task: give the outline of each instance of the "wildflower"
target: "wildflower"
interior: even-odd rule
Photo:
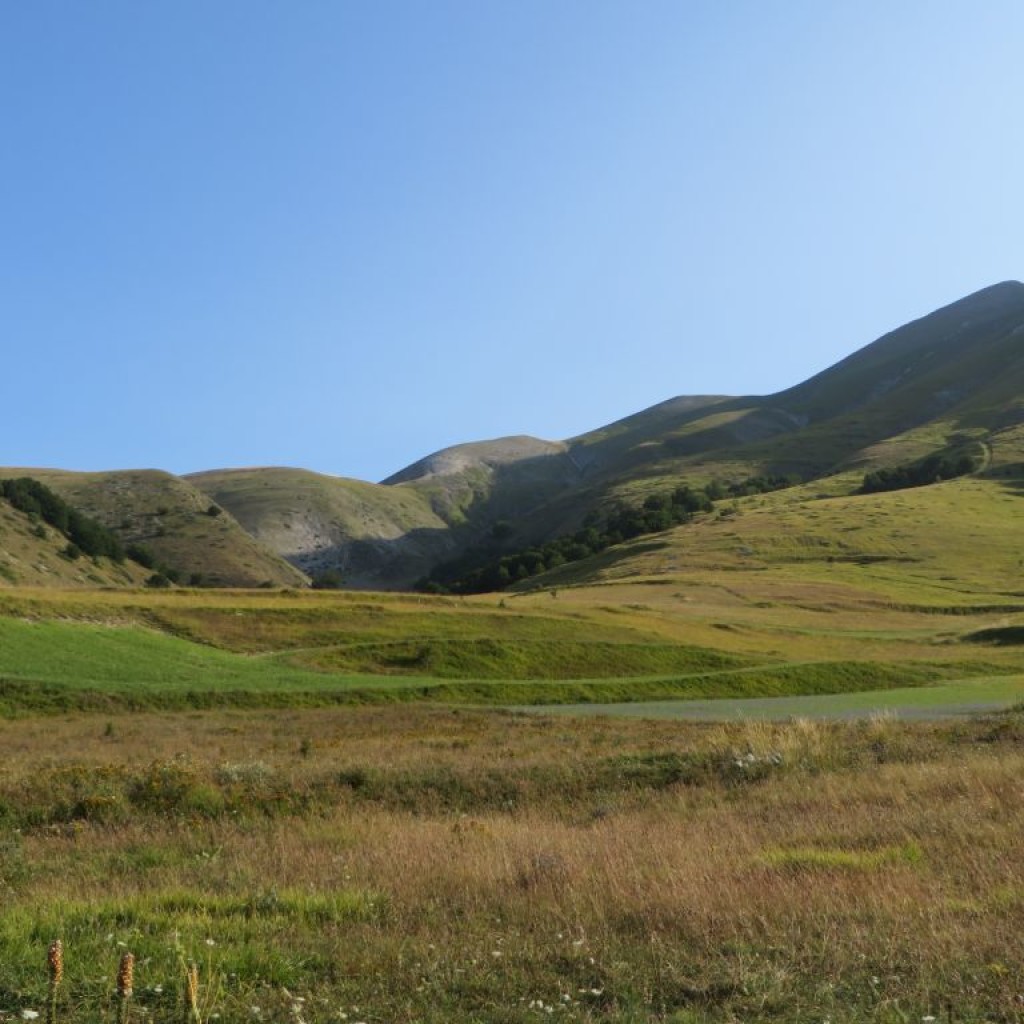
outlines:
[[[59,938],[52,941],[48,949],[48,968],[51,986],[55,989],[61,982],[63,975],[63,947],[62,942]]]
[[[127,952],[121,956],[117,978],[117,990],[118,994],[122,999],[126,999],[130,997],[133,991],[134,963],[135,959],[133,953]]]

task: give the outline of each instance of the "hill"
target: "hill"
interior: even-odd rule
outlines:
[[[32,586],[52,586],[66,588],[122,587],[141,585],[150,573],[129,560],[119,563],[104,557],[71,556],[67,553],[68,539],[51,526],[18,510],[0,495],[0,588]]]
[[[150,545],[162,562],[206,583],[235,585],[297,585],[333,569],[353,588],[407,588],[440,563],[523,549],[578,530],[586,521],[681,485],[727,484],[751,477],[792,475],[815,483],[813,494],[852,495],[868,471],[904,466],[934,454],[972,460],[988,479],[1014,477],[1024,463],[1024,284],[1003,281],[894,330],[795,387],[766,396],[680,396],[578,437],[559,442],[519,436],[455,446],[427,456],[377,484],[321,475],[298,468],[214,469],[180,478],[156,471],[90,474],[12,469],[11,475],[34,475],[133,542]]]
[[[435,512],[426,496],[412,489],[389,487],[289,468],[256,468],[209,471],[191,475],[185,479],[229,512],[256,541],[312,577],[331,569],[339,571],[351,587],[384,587],[414,580],[435,562],[456,550],[448,522]]]
[[[161,471],[149,470],[84,473],[47,469],[0,469],[0,477],[29,476],[42,482],[75,507],[115,531],[125,544],[140,544],[152,553],[157,563],[175,571],[182,581],[214,586],[306,585],[306,575],[250,536],[230,515],[215,505],[208,496],[180,478]]]

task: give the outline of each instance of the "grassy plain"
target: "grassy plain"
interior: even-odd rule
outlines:
[[[861,585],[755,572],[711,573],[698,569],[684,579],[643,581],[463,600],[404,595],[329,594],[308,592],[170,592],[11,590],[0,596],[0,701],[10,711],[307,705],[423,700],[472,704],[614,702],[679,698],[753,698],[858,692],[1019,675],[1024,669],[1020,645],[962,642],[986,630],[1014,630],[1019,604],[958,604],[952,609],[886,601]]]
[[[848,723],[698,724],[548,718],[406,705],[398,707],[81,716],[1,723],[0,807],[3,814],[0,1006],[11,1016],[45,1006],[45,944],[60,934],[67,950],[60,1013],[65,1021],[113,1019],[112,976],[121,950],[137,954],[133,1020],[180,1021],[182,958],[196,957],[212,1012],[222,1021],[524,1022],[533,1021],[798,1021],[1019,1020],[1023,978],[1024,851],[1021,846],[1024,719],[1019,713],[950,724],[908,725],[881,718]]]

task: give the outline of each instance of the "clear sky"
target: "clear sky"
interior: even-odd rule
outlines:
[[[991,283],[1024,276],[1024,4],[1015,0],[234,0],[10,0],[0,3],[0,326],[4,464],[82,469],[157,467],[179,472],[243,465],[289,465],[377,480],[441,446],[515,433],[566,439],[680,393],[764,394],[797,383],[897,325]]]

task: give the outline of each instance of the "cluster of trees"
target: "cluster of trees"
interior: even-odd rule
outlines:
[[[922,486],[970,474],[978,468],[979,462],[977,458],[968,454],[936,453],[918,462],[889,469],[882,469],[865,474],[860,493],[872,493],[897,490]]]
[[[714,501],[781,489],[799,482],[798,478],[778,476],[751,477],[739,483],[724,485],[714,482],[700,489],[682,485],[673,491],[651,494],[639,506],[620,506],[605,517],[591,516],[582,529],[536,546],[502,555],[479,550],[437,567],[417,583],[417,590],[435,593],[473,594],[500,591],[511,585],[567,563],[580,560],[626,540],[663,531],[690,521],[698,513],[711,511]],[[498,523],[492,534],[492,541],[502,541],[510,531],[506,523]]]
[[[344,584],[344,578],[341,572],[336,569],[326,569],[312,576],[311,583],[312,589],[317,590],[334,590],[341,589]]]
[[[0,494],[14,507],[32,518],[42,520],[68,539],[68,545],[65,551],[70,557],[77,557],[83,554],[90,556],[105,556],[117,562],[125,561],[126,553],[118,537],[108,528],[70,506],[62,499],[39,481],[27,477],[0,481]]]
[[[153,588],[166,588],[184,581],[183,574],[177,569],[158,563],[157,558],[149,548],[137,543],[132,543],[126,549],[127,556],[141,566],[155,571],[146,579],[146,586]],[[193,573],[188,581],[190,586],[201,586],[203,582],[202,574]]]

